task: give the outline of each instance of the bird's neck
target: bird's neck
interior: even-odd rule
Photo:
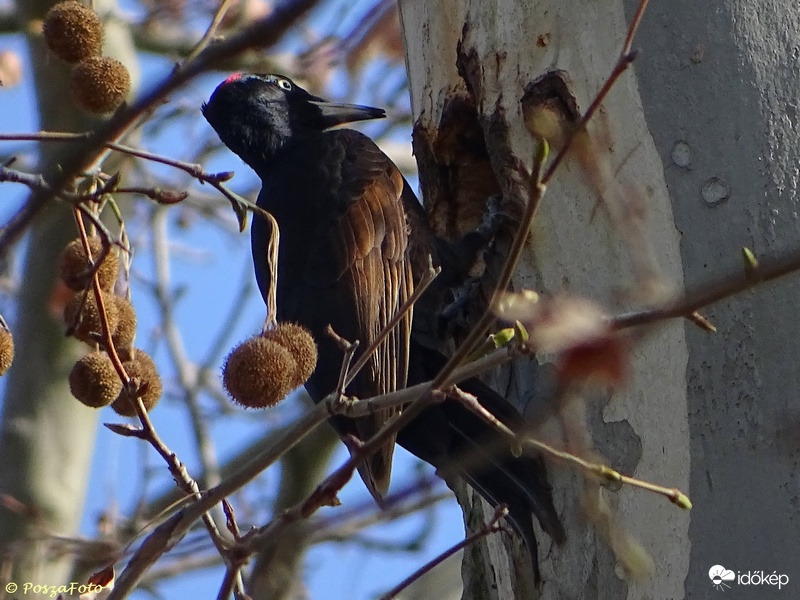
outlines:
[[[289,142],[288,137],[280,135],[280,133],[266,128],[254,129],[244,128],[242,134],[236,138],[236,149],[231,143],[227,144],[237,154],[258,174],[259,174],[280,155]]]
[[[259,176],[263,176],[275,163],[279,162],[299,144],[308,143],[308,138],[319,134],[297,135],[288,136],[279,131],[267,129],[260,129],[241,137],[244,142],[238,154]]]

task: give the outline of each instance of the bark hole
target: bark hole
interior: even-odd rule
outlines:
[[[558,152],[568,135],[572,133],[581,120],[581,114],[574,96],[571,92],[567,72],[560,70],[554,70],[543,74],[525,86],[523,95],[520,101],[526,126],[529,132],[533,135],[547,140],[551,147]]]
[[[453,241],[478,228],[484,217],[487,201],[492,196],[500,194],[500,189],[490,162],[483,131],[479,120],[475,102],[470,94],[461,89],[445,99],[441,119],[437,127],[432,128],[417,121],[413,134],[413,148],[419,167],[420,184],[429,221],[437,235]]]

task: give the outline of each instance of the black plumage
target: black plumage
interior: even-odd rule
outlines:
[[[368,347],[412,292],[430,256],[443,267],[442,282],[456,279],[458,269],[446,263],[452,247],[432,235],[415,195],[395,165],[367,136],[349,129],[328,129],[336,125],[385,116],[381,109],[329,103],[304,91],[285,77],[274,75],[233,75],[217,88],[202,111],[223,142],[257,173],[263,185],[257,204],[274,215],[280,229],[277,287],[278,320],[299,322],[308,328],[319,345],[318,366],[305,387],[317,403],[336,387],[343,353],[324,331],[329,323],[340,336]],[[515,458],[493,430],[457,401],[448,400],[429,408],[398,434],[397,442],[444,473],[461,475],[492,504],[507,503],[514,528],[523,536],[535,559],[536,548],[531,513],[535,514],[546,531],[559,541],[564,534],[553,504],[542,459],[526,454]],[[346,390],[349,395],[365,398],[431,379],[446,360],[427,340],[433,316],[443,284],[435,285],[391,333]],[[388,488],[394,440],[389,440],[383,449],[367,461],[359,473],[378,500]],[[520,426],[521,416],[497,394],[476,379],[461,384],[510,427]],[[252,245],[256,276],[263,294],[271,277],[266,253],[269,225],[257,217],[252,225]],[[340,434],[367,440],[395,412],[386,411],[354,420],[335,416],[332,422]],[[501,452],[474,452],[485,444]],[[457,461],[466,452],[480,460]]]

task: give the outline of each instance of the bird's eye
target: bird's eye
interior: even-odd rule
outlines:
[[[285,79],[279,79],[278,78],[277,83],[279,87],[286,91],[291,91],[292,89],[292,83],[289,81]]]

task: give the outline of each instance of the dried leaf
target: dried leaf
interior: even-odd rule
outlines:
[[[581,381],[587,381],[599,385],[609,385],[614,386],[622,384],[627,377],[629,360],[628,346],[624,339],[617,334],[609,332],[602,337],[590,338],[579,342],[561,352],[558,362],[560,375],[562,382]]]
[[[85,586],[89,590],[79,596],[80,600],[105,600],[110,595],[114,588],[115,576],[113,565],[111,565],[93,574],[89,577]]]
[[[519,321],[529,334],[528,343],[536,352],[559,354],[558,363],[563,382],[586,381],[602,385],[617,385],[625,381],[629,360],[627,339],[611,329],[609,316],[597,305],[583,298],[560,296],[540,300],[535,292],[525,290],[520,292],[506,294],[499,303],[497,313],[503,319]]]

